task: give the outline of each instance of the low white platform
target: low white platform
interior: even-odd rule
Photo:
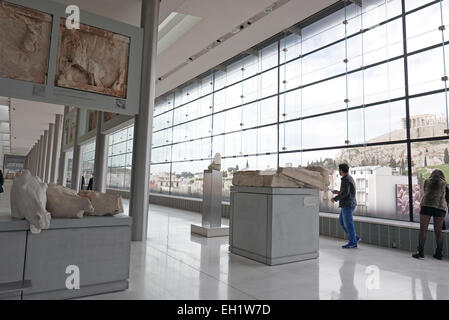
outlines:
[[[229,228],[228,226],[216,227],[205,227],[193,224],[191,224],[191,233],[197,234],[207,238],[216,237],[220,237],[229,236]]]

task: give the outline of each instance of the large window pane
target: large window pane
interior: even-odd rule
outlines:
[[[367,143],[372,143],[389,141],[402,140],[406,139],[405,120],[405,101],[399,101],[397,102],[384,104],[370,107],[365,109],[365,135]]]
[[[312,149],[326,147],[346,145],[344,144],[347,139],[346,112],[341,112],[325,116],[306,119],[302,122],[302,136],[303,140],[302,145],[302,149]]]
[[[441,43],[442,41],[441,31],[438,29],[441,25],[441,15],[440,4],[437,3],[433,5],[413,13],[406,16],[407,34],[407,46],[409,53],[435,44]]]
[[[340,74],[345,73],[346,67],[344,61],[345,57],[345,49],[346,43],[342,41],[332,46],[306,56],[302,60],[302,84],[308,84]]]
[[[190,162],[173,163],[172,168],[172,172],[171,181],[172,185],[171,190],[171,194],[174,195],[202,198],[203,178],[203,172],[208,166],[208,161],[198,161],[192,162],[188,161]]]
[[[150,192],[157,193],[161,193],[168,194],[170,191],[170,164],[163,164],[161,165],[152,165],[150,169],[150,183],[149,181]]]
[[[444,83],[441,78],[444,76],[443,55],[442,47],[427,51],[413,55],[408,58],[409,72],[409,88],[410,94],[415,94],[444,88]]]
[[[433,170],[438,169],[442,171],[447,179],[449,179],[449,154],[448,147],[449,145],[447,140],[440,140],[442,141],[420,142],[412,143],[412,152],[413,178],[413,185],[414,221],[419,221],[419,216],[420,202],[424,192],[423,188],[425,179],[429,178]]]
[[[445,135],[444,131],[447,127],[446,116],[446,96],[445,92],[440,94],[430,95],[412,99],[410,101],[410,135],[412,139],[434,137]]]

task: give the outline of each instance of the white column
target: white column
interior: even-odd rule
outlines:
[[[42,161],[43,147],[44,135],[42,135],[40,136],[39,145],[38,163],[38,164],[36,176],[40,177],[42,172]]]
[[[78,108],[76,112],[76,125],[74,141],[73,159],[72,166],[72,173],[71,188],[77,191],[79,191],[80,187],[80,166],[81,150],[81,146],[80,146],[78,141],[80,121],[80,109]]]
[[[59,159],[60,159],[61,147],[63,124],[63,116],[58,114],[57,113],[55,120],[55,124],[53,140],[52,163],[50,178],[50,182],[57,183],[58,179]]]
[[[160,0],[142,0],[141,21],[141,26],[144,30],[143,57],[142,65],[141,86],[139,114],[135,118],[135,122],[133,148],[133,161],[131,183],[130,201],[129,212],[133,219],[132,224],[132,241],[144,241],[147,236],[147,228],[149,200],[149,183],[151,150],[152,128],[155,94],[157,48],[159,20],[159,14]]]
[[[66,152],[63,151],[64,143],[64,137],[65,127],[66,125],[65,118],[69,111],[69,107],[65,105],[64,113],[64,117],[62,120],[63,125],[62,125],[61,146],[61,150],[59,159],[58,174],[58,179],[57,181],[58,185],[65,186],[66,176],[66,170],[65,166],[66,156]]]
[[[46,164],[47,150],[48,134],[48,130],[46,130],[45,129],[44,134],[42,141],[42,146],[41,165],[41,172],[40,177],[44,182],[46,171]]]
[[[94,166],[93,190],[99,192],[105,192],[106,190],[105,186],[106,176],[107,152],[106,135],[102,133],[102,121],[104,114],[103,112],[98,112],[98,115],[96,131],[95,161]]]
[[[55,126],[52,122],[49,126],[48,135],[47,146],[46,165],[46,171],[44,179],[45,182],[49,183],[50,181],[52,166],[52,162],[53,142],[54,128]]]

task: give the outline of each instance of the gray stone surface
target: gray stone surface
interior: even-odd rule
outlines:
[[[319,241],[319,191],[314,189],[231,187],[231,196],[230,237],[230,252],[270,265],[301,261],[318,257]]]
[[[32,279],[33,287],[23,295],[30,296],[51,292],[58,291],[61,293],[54,298],[67,298],[79,296],[76,290],[67,290],[65,285],[67,277],[66,268],[72,264],[80,268],[80,288],[85,287],[128,280],[129,276],[130,243],[131,235],[129,226],[115,226],[111,227],[102,227],[59,229],[48,230],[38,235],[29,235],[26,259],[25,279]]]
[[[112,217],[88,217],[81,219],[53,219],[48,230],[44,230],[39,234],[33,234],[29,232],[30,224],[24,220],[17,220],[10,217],[0,217],[0,273],[0,285],[19,281],[23,279],[31,281],[31,288],[23,292],[23,299],[66,299],[122,290],[128,288],[132,219],[124,215],[117,215]],[[79,266],[81,290],[66,290],[65,283],[67,278],[66,269],[70,265]],[[10,292],[4,293],[0,292],[0,299],[20,299],[20,293]]]

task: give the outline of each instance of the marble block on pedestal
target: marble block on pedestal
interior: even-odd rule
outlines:
[[[230,252],[239,255],[270,265],[274,265],[299,261],[317,258],[319,249],[319,189],[257,187],[231,186],[230,239]]]

